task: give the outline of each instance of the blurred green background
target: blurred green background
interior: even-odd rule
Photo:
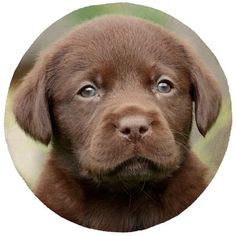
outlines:
[[[219,117],[214,125],[205,138],[200,135],[194,123],[191,140],[192,146],[194,151],[204,163],[208,165],[210,169],[209,182],[216,172],[221,162],[227,147],[230,131],[232,119],[230,98],[226,78],[218,62],[212,53],[196,34],[183,24],[172,17],[158,10],[143,6],[126,3],[115,3],[88,7],[77,10],[69,14],[56,22],[43,32],[32,45],[23,57],[16,70],[12,79],[7,100],[5,118],[5,130],[6,138],[11,156],[16,167],[19,172],[31,189],[34,189],[36,183],[45,161],[47,159],[49,147],[43,145],[34,141],[30,138],[19,128],[14,119],[12,112],[12,100],[15,90],[20,83],[25,74],[32,68],[39,52],[64,35],[74,27],[83,22],[98,16],[108,14],[131,15],[146,19],[158,24],[175,33],[193,47],[198,55],[211,71],[220,85],[223,96],[223,102]]]

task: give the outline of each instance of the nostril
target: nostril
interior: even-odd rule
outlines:
[[[148,127],[146,126],[141,126],[139,129],[139,133],[141,134],[145,134],[148,130]]]
[[[127,138],[132,141],[136,142],[138,140],[142,138],[148,134],[150,134],[151,128],[150,124],[148,123],[150,122],[145,116],[137,115],[128,116],[125,116],[118,120],[116,127],[117,131],[120,131],[117,133],[123,137],[123,138]]]
[[[131,129],[127,127],[126,127],[122,129],[121,128],[120,132],[125,135],[129,135],[131,133]]]

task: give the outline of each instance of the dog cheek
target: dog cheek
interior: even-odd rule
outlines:
[[[82,146],[83,142],[84,144],[84,139],[86,135],[81,135],[83,134],[81,122],[75,122],[77,115],[78,114],[72,114],[71,111],[63,106],[59,107],[58,105],[58,107],[54,109],[52,118],[53,122],[53,142],[52,144],[58,148],[63,148],[69,151],[70,152],[75,152],[77,148],[77,146]],[[83,133],[87,135],[87,132]]]
[[[180,96],[173,99],[166,104],[166,106],[162,106],[162,113],[169,126],[169,127],[175,138],[179,139],[180,138],[182,142],[186,142],[188,141],[191,130],[192,124],[192,102],[190,96]]]
[[[91,143],[90,147],[91,153],[96,159],[103,162],[104,161],[113,161],[114,158],[115,160],[115,156],[119,156],[122,152],[121,148],[118,148],[123,145],[121,144],[119,139],[114,135],[114,131],[111,129],[105,129],[101,128],[101,129],[96,130],[92,139],[91,138]]]
[[[116,134],[114,127],[108,125],[102,126],[104,125],[98,125],[97,129],[95,130],[89,146],[89,157],[88,157],[90,162],[93,162],[93,165],[97,168],[101,170],[105,170],[110,169],[114,167],[118,164],[130,157],[132,151],[132,147],[129,145],[127,145],[125,140],[120,139]]]
[[[159,127],[158,129],[154,130],[152,137],[144,143],[145,144],[141,146],[140,152],[144,154],[146,156],[151,160],[155,162],[162,168],[175,168],[176,165],[178,165],[179,160],[179,150],[178,146],[175,141],[174,137],[172,133],[169,129],[168,127]]]

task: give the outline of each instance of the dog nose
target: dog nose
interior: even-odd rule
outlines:
[[[123,137],[128,139],[134,142],[142,138],[149,133],[151,128],[150,125],[145,117],[146,116],[126,116],[121,118],[117,127],[119,132],[122,136]]]

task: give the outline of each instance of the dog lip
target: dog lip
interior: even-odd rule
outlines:
[[[115,175],[126,175],[128,176],[133,175],[138,176],[150,174],[155,171],[158,171],[159,168],[158,167],[154,162],[150,160],[145,157],[139,156],[134,156],[119,164],[115,167],[106,173],[112,176]]]

